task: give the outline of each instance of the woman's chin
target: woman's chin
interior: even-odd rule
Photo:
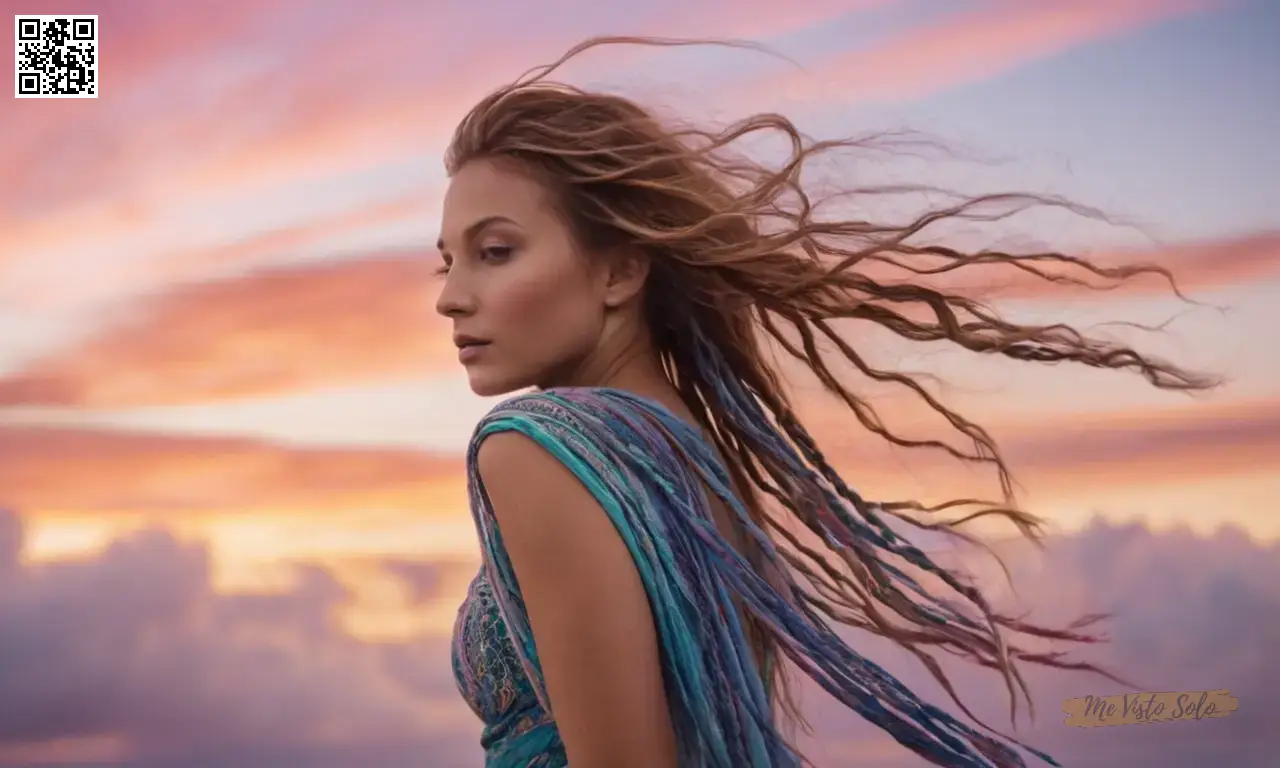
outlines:
[[[494,376],[485,371],[472,369],[468,369],[468,378],[471,391],[476,395],[482,397],[496,397],[508,394],[523,388],[528,385],[512,382],[506,378]]]

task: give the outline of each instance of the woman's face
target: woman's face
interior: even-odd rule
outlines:
[[[506,163],[480,159],[466,164],[454,174],[444,200],[439,246],[444,263],[445,283],[437,303],[437,311],[452,321],[454,340],[473,392],[483,396],[502,395],[522,388],[570,383],[574,373],[599,345],[605,322],[607,280],[575,243],[542,186]]]

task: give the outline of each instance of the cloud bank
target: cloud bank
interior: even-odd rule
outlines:
[[[0,766],[95,743],[136,765],[175,768],[289,765],[298,768],[362,764],[419,764],[463,768],[480,765],[478,727],[453,690],[444,638],[424,637],[405,642],[364,643],[349,635],[333,620],[334,609],[349,598],[330,574],[303,566],[291,591],[268,595],[220,594],[210,586],[207,550],[157,529],[123,539],[99,555],[84,560],[28,564],[19,559],[23,531],[16,515],[0,514],[0,729]],[[1068,765],[1263,766],[1280,744],[1269,720],[1280,705],[1280,669],[1273,656],[1280,633],[1280,548],[1257,544],[1234,528],[1203,539],[1184,532],[1155,534],[1139,526],[1115,527],[1099,523],[1074,536],[1052,540],[1043,558],[1016,547],[1005,551],[1020,591],[1017,602],[1003,594],[1002,603],[1036,607],[1036,616],[1052,623],[1092,610],[1113,611],[1112,642],[1092,656],[1153,691],[1228,688],[1240,699],[1240,710],[1227,719],[1081,730],[1064,727],[1058,705],[1067,696],[1123,692],[1108,682],[1058,672],[1031,675],[1039,713],[1038,727],[1021,735]],[[918,764],[877,732],[810,689],[803,699],[820,738],[808,748],[821,765],[909,766]],[[960,669],[956,677],[965,701],[997,728],[1005,714],[1002,686],[992,676]],[[912,662],[860,636],[855,645],[936,702],[943,697]],[[387,568],[421,593],[432,590],[431,565],[398,562]]]

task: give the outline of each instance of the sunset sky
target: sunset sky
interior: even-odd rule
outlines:
[[[782,110],[817,137],[914,128],[948,143],[955,156],[869,158],[857,174],[965,189],[1059,194],[1112,215],[1111,226],[1058,215],[1027,216],[988,233],[1002,242],[1051,242],[1107,261],[1150,261],[1171,267],[1196,305],[1179,301],[1156,279],[1100,294],[1027,283],[974,284],[1013,318],[1072,322],[1227,378],[1222,389],[1199,396],[1154,391],[1133,375],[972,359],[855,330],[869,356],[890,367],[942,376],[944,397],[999,437],[1028,507],[1048,519],[1053,536],[1040,559],[1009,543],[1022,600],[1063,621],[1082,611],[1115,610],[1111,644],[1094,655],[1151,690],[1232,689],[1241,709],[1225,720],[1078,731],[1061,725],[1062,697],[1123,692],[1107,681],[1040,674],[1034,740],[1070,765],[1257,766],[1280,746],[1263,713],[1280,711],[1280,532],[1280,347],[1269,334],[1280,325],[1280,5],[1270,0],[654,0],[644,3],[365,0],[116,1],[0,0],[6,14],[100,14],[100,99],[4,101],[0,116],[0,767],[42,764],[194,766],[480,766],[479,726],[452,686],[446,645],[455,610],[478,561],[460,459],[475,422],[495,402],[471,396],[435,306],[434,246],[444,180],[441,153],[455,123],[479,96],[595,33],[756,39],[800,63],[727,49],[595,51],[564,70],[564,79],[634,95],[666,113],[715,124],[762,110]],[[940,499],[992,487],[993,477],[926,453],[886,449],[800,375],[795,378],[802,416],[850,483],[873,497]],[[819,765],[911,766],[907,752],[812,692]],[[999,682],[962,672],[962,694],[1003,726]],[[925,415],[891,390],[870,394],[905,431],[930,428]],[[932,696],[942,696],[901,656],[855,636],[854,642]],[[1102,324],[1113,321],[1167,326],[1157,335]]]

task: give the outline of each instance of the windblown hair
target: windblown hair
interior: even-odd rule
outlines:
[[[837,190],[817,200],[801,185],[801,170],[822,156],[864,146],[859,140],[815,141],[803,136],[791,121],[778,114],[757,114],[720,130],[666,127],[654,114],[626,98],[549,82],[546,78],[573,56],[603,44],[691,45],[706,41],[609,37],[582,42],[554,63],[529,72],[481,100],[460,123],[445,159],[449,174],[477,158],[508,160],[546,186],[584,252],[639,249],[653,262],[644,300],[647,320],[671,383],[714,440],[755,521],[773,538],[804,591],[800,598],[834,622],[884,636],[918,657],[971,719],[930,650],[942,649],[1002,673],[1015,717],[1020,694],[1031,702],[1018,662],[1111,674],[1095,666],[1026,647],[1028,639],[1096,642],[1085,630],[1103,616],[1087,616],[1062,629],[1040,626],[995,612],[965,573],[941,567],[887,527],[888,518],[975,542],[956,526],[984,515],[1005,517],[1033,541],[1040,535],[1040,521],[1017,507],[1009,471],[990,433],[944,404],[914,377],[871,366],[831,323],[842,320],[867,321],[915,342],[945,342],[975,353],[1049,364],[1065,362],[1138,373],[1159,389],[1206,390],[1216,381],[1060,324],[1032,325],[1010,322],[976,297],[927,284],[927,279],[968,270],[1106,289],[1142,273],[1173,277],[1157,266],[1102,267],[1085,258],[1054,252],[1019,254],[990,250],[964,251],[925,241],[948,221],[991,220],[993,206],[1014,212],[1028,205],[1059,202],[1024,194],[968,197],[899,225],[817,216],[823,202],[857,203],[859,190]],[[804,365],[850,409],[864,428],[899,446],[940,449],[959,459],[995,467],[1005,497],[998,503],[965,498],[929,507],[919,502],[869,503],[848,487],[798,420],[777,372],[766,360],[767,340]],[[890,431],[870,404],[838,379],[819,347],[822,338],[869,380],[901,386],[939,414],[974,448],[966,452],[946,441],[909,439]],[[779,646],[767,628],[747,617],[755,649],[765,666],[773,699],[795,723],[805,724],[779,665],[768,663]],[[789,156],[775,168],[732,151],[741,141],[780,135],[790,146]],[[897,567],[878,559],[876,550],[892,554],[934,576],[953,596],[931,595]],[[807,472],[797,475],[769,443],[779,435],[805,460]],[[821,543],[815,549],[794,534],[796,520]],[[959,518],[934,522],[929,513],[961,511]],[[698,344],[707,343],[719,353],[713,365]],[[735,389],[753,401],[733,403]],[[759,549],[748,545],[748,556],[759,563]],[[758,414],[773,422],[763,433]]]

